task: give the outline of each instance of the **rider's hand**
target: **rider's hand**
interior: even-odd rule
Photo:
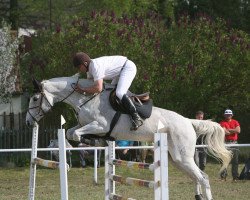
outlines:
[[[83,89],[77,84],[76,84],[74,89],[75,89],[76,92],[80,93],[84,93]]]

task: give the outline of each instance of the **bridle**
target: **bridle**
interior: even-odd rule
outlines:
[[[36,116],[44,117],[46,113],[47,113],[52,110],[50,109],[53,107],[46,96],[46,94],[42,91],[40,91],[41,97],[41,98],[40,102],[38,106],[35,106],[30,108],[29,107],[27,111],[34,121],[38,123],[38,119],[37,121]],[[79,80],[79,78],[78,78],[76,83],[72,83],[71,86],[73,90],[65,97],[57,103],[63,102],[64,101],[74,93],[76,89],[74,86],[78,84]],[[99,94],[101,93],[96,93],[92,95],[91,95],[89,99],[88,99],[78,107],[82,108],[81,107],[83,106],[98,95]],[[42,105],[43,99],[45,99],[47,103],[49,106],[49,107],[48,111],[43,110]],[[37,109],[38,107],[39,109],[36,115],[34,117],[31,113],[30,110]]]
[[[43,117],[48,111],[46,112],[44,109],[43,111],[42,104],[44,98],[49,105],[49,110],[51,110],[52,106],[48,99],[47,98],[44,92],[40,92],[41,96],[40,104],[37,106],[35,106],[27,109],[29,110],[27,111],[30,115],[34,121],[38,123],[38,119],[37,121],[36,116],[40,115],[38,116]],[[30,110],[37,109],[38,107],[39,109],[36,115],[34,117],[31,113]]]

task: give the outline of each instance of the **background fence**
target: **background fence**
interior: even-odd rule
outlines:
[[[21,130],[14,130],[8,129],[4,130],[0,130],[0,149],[12,149],[31,148],[32,144],[32,129],[25,128]],[[7,152],[5,153],[1,153],[0,156],[0,165],[5,165],[9,163],[13,163],[19,166],[21,166],[25,165],[30,158],[30,153],[24,152],[19,152],[15,153],[11,152]],[[57,137],[57,128],[52,128],[42,129],[43,128],[39,129],[39,134],[38,147],[43,148],[48,146],[50,142],[51,139],[56,139]],[[48,157],[48,152],[39,152],[39,156],[43,156]]]
[[[32,142],[32,129],[29,129],[25,124],[25,119],[26,113],[20,113],[16,114],[10,113],[12,114],[6,115],[7,114],[0,115],[0,122],[1,126],[0,131],[0,149],[10,149],[27,148],[31,148]],[[40,124],[39,133],[38,147],[42,148],[43,147],[47,147],[49,144],[51,139],[57,139],[57,130],[59,127],[58,117],[50,113],[45,119],[41,120]],[[21,152],[15,153],[7,152],[9,153],[4,153],[0,154],[0,165],[5,165],[9,163],[14,163],[17,165],[25,165],[30,158],[30,154],[25,152]],[[41,152],[41,154],[49,154],[46,152]]]
[[[31,148],[32,144],[32,128],[28,128],[25,123],[26,115],[26,110],[25,112],[16,114],[12,113],[8,114],[3,113],[0,117],[0,149],[12,149]],[[60,126],[60,115],[69,116],[73,111],[64,106],[60,106],[53,108],[53,112],[48,112],[44,118],[39,121],[39,133],[38,148],[46,148],[49,144],[51,139],[57,139],[57,131]],[[23,166],[30,158],[30,153],[24,152],[19,152],[13,153],[10,152],[6,153],[0,153],[0,165],[5,165],[9,163],[13,163]],[[39,156],[46,157],[50,158],[50,152],[39,152]],[[75,125],[68,124],[70,125],[70,127]]]

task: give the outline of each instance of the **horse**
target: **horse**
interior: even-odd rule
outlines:
[[[202,188],[204,188],[206,200],[213,200],[209,182],[208,175],[201,171],[195,163],[194,158],[195,148],[197,137],[201,135],[205,136],[204,141],[210,154],[222,162],[221,171],[227,167],[231,159],[232,155],[230,151],[225,146],[224,141],[225,133],[223,129],[218,123],[206,120],[197,120],[187,118],[175,112],[157,107],[153,107],[151,117],[146,119],[141,127],[134,131],[130,130],[131,123],[130,116],[126,114],[122,114],[111,132],[111,136],[117,140],[125,140],[138,141],[153,142],[154,133],[156,133],[159,119],[164,126],[159,132],[163,134],[168,134],[168,150],[173,162],[178,168],[186,173],[195,183],[195,199],[203,199]],[[66,135],[67,139],[76,141],[80,141],[82,136],[88,135],[99,136],[105,135],[110,129],[112,119],[116,113],[112,108],[109,102],[109,96],[111,92],[107,87],[113,87],[107,83],[103,91],[96,94],[81,94],[75,91],[75,84],[80,84],[81,87],[87,87],[93,85],[93,80],[83,79],[74,76],[72,77],[64,77],[54,78],[40,82],[34,80],[33,84],[38,90],[30,99],[29,106],[26,117],[26,124],[30,126],[39,121],[46,113],[50,111],[54,104],[60,102],[64,102],[72,107],[77,114],[78,125],[67,130]]]

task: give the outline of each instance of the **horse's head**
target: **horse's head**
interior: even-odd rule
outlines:
[[[37,81],[38,80],[33,80],[34,90],[35,88],[35,94],[30,98],[29,107],[26,116],[26,123],[29,127],[30,126],[34,124],[34,122],[38,122],[52,107],[53,105],[52,100],[50,96],[46,91],[44,88],[43,84]]]
[[[75,92],[75,85],[80,82],[78,77],[58,77],[60,78],[55,78],[44,81],[40,83],[40,82],[34,79],[33,82],[35,93],[30,99],[28,111],[26,117],[26,123],[29,127],[35,123],[33,122],[38,122],[52,107],[55,103],[60,102],[64,102],[74,107],[79,104],[83,105],[93,98],[95,95],[90,96],[82,94]],[[81,79],[81,84],[87,87],[93,84],[93,81]]]

